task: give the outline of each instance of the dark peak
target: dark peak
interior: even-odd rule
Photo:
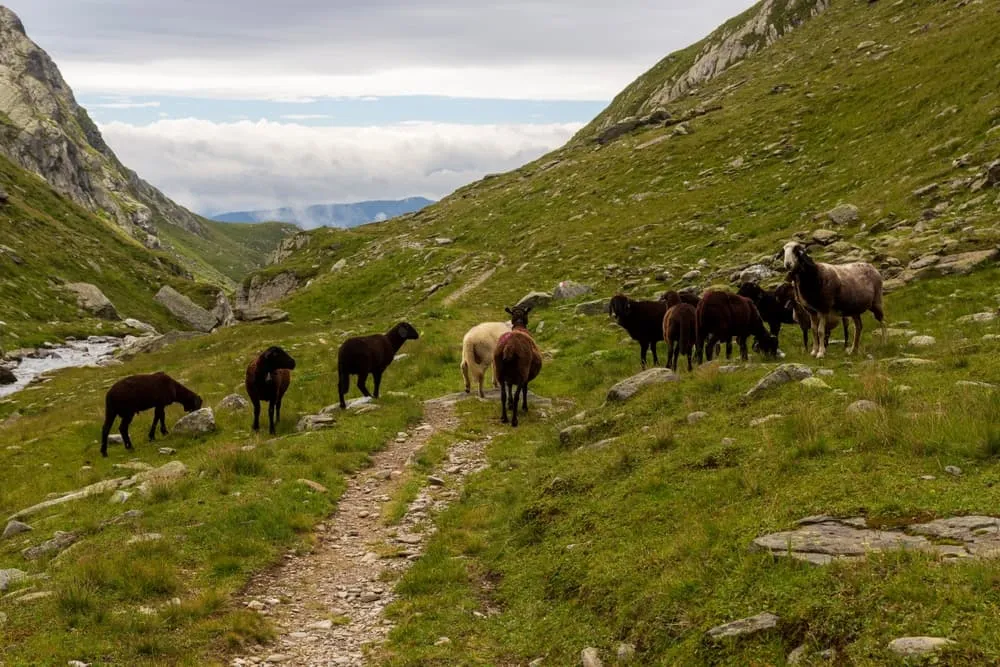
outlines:
[[[0,5],[0,28],[3,32],[12,31],[16,32],[23,36],[26,36],[26,31],[19,17],[11,10],[7,6]]]

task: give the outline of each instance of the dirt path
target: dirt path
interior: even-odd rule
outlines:
[[[375,455],[373,466],[351,478],[335,513],[315,529],[320,538],[312,553],[288,558],[284,564],[253,579],[243,597],[244,604],[272,618],[280,637],[269,647],[256,647],[252,654],[232,659],[230,665],[365,665],[364,645],[382,643],[392,626],[382,616],[383,609],[395,599],[391,582],[421,555],[426,538],[434,529],[432,515],[457,497],[463,478],[486,467],[484,451],[487,441],[456,441],[449,449],[448,456],[409,507],[399,525],[385,526],[381,520],[381,508],[398,486],[407,463],[435,433],[456,427],[455,396],[425,402],[423,422],[398,438],[383,451]]]
[[[490,269],[477,276],[449,295],[443,301],[443,305],[448,306],[452,305],[460,299],[489,280],[499,267],[503,265],[504,260],[501,257],[498,261],[497,266]]]

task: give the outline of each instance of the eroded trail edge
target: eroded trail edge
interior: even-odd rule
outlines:
[[[426,540],[434,531],[433,515],[455,500],[465,477],[486,467],[484,450],[489,440],[453,442],[446,457],[396,525],[384,525],[381,510],[404,479],[403,471],[433,435],[457,427],[454,396],[424,402],[424,421],[399,436],[387,448],[373,457],[373,465],[351,478],[335,512],[315,529],[319,538],[312,552],[302,555],[289,555],[281,566],[254,577],[241,599],[247,606],[271,618],[280,635],[269,647],[255,647],[251,654],[231,659],[232,666],[259,664],[364,666],[366,646],[383,642],[392,626],[382,612],[395,598],[391,583],[422,554]]]

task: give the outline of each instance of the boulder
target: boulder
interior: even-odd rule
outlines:
[[[65,288],[76,295],[78,306],[97,317],[102,319],[116,321],[121,319],[115,307],[99,288],[92,284],[86,283],[68,283]]]
[[[18,569],[0,569],[0,592],[6,592],[10,586],[24,580],[28,577],[27,573]]]
[[[118,350],[117,355],[122,360],[131,360],[140,354],[157,352],[177,342],[187,340],[206,335],[202,332],[188,332],[173,331],[157,336],[146,336],[139,338],[126,336],[124,345]]]
[[[994,248],[987,250],[975,251],[946,256],[942,257],[934,266],[934,271],[942,275],[964,275],[970,273],[986,264],[997,261],[1000,257],[1000,249]]]
[[[51,539],[46,541],[41,544],[22,550],[22,554],[26,560],[36,560],[44,556],[49,555],[56,554],[64,550],[73,544],[79,539],[79,534],[72,532],[68,532],[56,531]]]
[[[31,526],[16,520],[9,521],[4,530],[0,539],[7,539],[16,535],[33,530]]]
[[[763,612],[754,616],[730,622],[710,629],[706,633],[709,638],[716,640],[753,634],[768,630],[776,627],[779,621],[779,617],[769,612]]]
[[[288,320],[289,316],[287,312],[272,308],[245,309],[241,308],[235,308],[234,313],[237,320],[250,323],[269,324],[274,324],[283,322]]]
[[[535,309],[548,306],[554,298],[550,293],[533,291],[521,298],[516,305],[522,307],[527,308],[529,307]]]
[[[828,390],[831,387],[824,381],[817,377],[809,377],[800,381],[800,385],[807,388],[814,389]]]
[[[698,411],[687,414],[686,420],[690,424],[695,424],[701,421],[709,416],[709,413],[702,411]]]
[[[860,213],[858,207],[852,204],[842,204],[829,211],[825,214],[828,219],[835,224],[841,226],[851,224],[857,222],[860,218]]]
[[[235,297],[237,310],[255,311],[270,303],[284,298],[300,287],[299,279],[294,273],[286,271],[270,277],[255,274],[248,282],[244,282],[237,291]]]
[[[8,520],[15,520],[22,519],[54,506],[100,494],[117,489],[127,479],[122,477],[102,481],[42,502],[17,512],[9,517]]]
[[[581,653],[581,663],[582,667],[603,667],[603,663],[600,658],[598,649],[591,647],[587,647]]]
[[[552,296],[553,300],[563,300],[576,299],[592,292],[593,288],[587,285],[582,284],[567,280],[568,281],[561,281],[553,291]]]
[[[917,637],[904,637],[893,640],[888,645],[888,649],[899,656],[906,657],[916,657],[925,655],[936,652],[945,647],[956,643],[950,639],[935,637],[919,636]]]
[[[909,340],[909,346],[916,347],[933,347],[937,342],[933,336],[921,335],[923,336],[915,336]]]
[[[749,282],[750,283],[758,284],[771,278],[775,275],[774,271],[762,264],[754,264],[742,270],[739,275],[738,281],[740,284]]]
[[[216,424],[212,408],[203,408],[187,414],[186,414],[173,425],[173,434],[184,435],[204,435],[216,431]]]
[[[211,332],[218,323],[215,316],[169,286],[165,286],[155,295],[155,300],[162,305],[178,319],[198,331],[205,333]]]
[[[15,374],[8,368],[4,366],[0,366],[0,385],[8,385],[13,384],[17,382],[17,378]]]
[[[250,405],[249,401],[238,394],[230,394],[220,401],[217,407],[218,410],[239,411],[247,409]]]
[[[133,329],[150,334],[158,334],[157,330],[153,326],[133,318],[128,318],[123,321],[125,325]]]
[[[679,381],[679,376],[669,369],[657,367],[643,371],[614,385],[607,394],[607,401],[612,402],[619,402],[629,400],[642,388],[651,385],[675,382]]]
[[[994,321],[997,317],[997,313],[989,311],[977,313],[961,317],[956,320],[959,323],[965,324],[970,323],[986,323]]]
[[[335,425],[336,420],[334,416],[330,414],[321,414],[319,415],[307,415],[302,417],[299,421],[296,428],[297,432],[302,432],[323,430],[331,428]]]
[[[812,233],[812,239],[817,243],[825,246],[840,240],[840,234],[835,231],[824,229],[818,229]]]
[[[609,300],[605,299],[600,300],[584,302],[577,305],[575,310],[576,314],[591,316],[601,315],[609,313]]]
[[[793,382],[799,382],[805,379],[813,376],[813,371],[808,367],[801,364],[783,364],[760,380],[757,384],[746,393],[747,398],[755,398],[764,392],[776,387]]]
[[[188,474],[188,469],[181,461],[172,461],[155,469],[138,473],[121,484],[122,487],[135,485],[138,491],[144,495],[149,495],[154,487],[163,487],[172,485]]]
[[[227,327],[235,325],[237,320],[234,314],[228,298],[221,290],[216,297],[216,304],[214,308],[211,312],[216,319],[218,326]]]
[[[879,411],[879,407],[877,403],[867,400],[859,400],[848,406],[846,410],[848,414],[860,414]]]

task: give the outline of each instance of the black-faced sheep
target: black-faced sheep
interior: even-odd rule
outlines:
[[[668,308],[663,321],[663,337],[666,342],[668,354],[667,367],[676,372],[679,356],[683,353],[687,358],[689,371],[692,371],[692,351],[696,341],[697,331],[697,312],[695,307],[686,303],[677,303]]]
[[[772,356],[777,353],[778,345],[777,339],[770,336],[756,307],[750,299],[726,292],[718,291],[705,292],[697,309],[697,336],[696,345],[699,362],[706,353],[707,359],[711,361],[716,340],[726,343],[726,356],[730,359],[732,346],[731,341],[734,336],[737,340],[742,360],[748,360],[747,339],[751,335],[755,337],[756,346],[765,356]]]
[[[462,346],[462,357],[461,368],[465,383],[465,392],[470,394],[472,383],[478,384],[480,398],[484,396],[483,385],[487,370],[493,365],[494,352],[498,339],[504,334],[511,331],[512,325],[508,322],[485,322],[472,327],[464,336]],[[498,386],[495,369],[493,375],[493,385]]]
[[[853,343],[846,352],[850,355],[859,349],[862,330],[861,314],[870,310],[882,327],[883,343],[888,339],[882,302],[882,276],[874,266],[864,262],[836,265],[816,262],[809,256],[807,246],[797,242],[788,242],[782,251],[784,264],[794,284],[798,301],[808,309],[814,335],[812,355],[818,358],[824,357],[826,350],[826,333],[831,315],[852,318],[855,329]]]
[[[512,331],[503,334],[498,341],[494,354],[494,363],[495,373],[500,385],[502,412],[501,421],[506,424],[508,420],[507,410],[509,405],[513,412],[511,422],[513,427],[518,426],[518,401],[523,395],[523,408],[526,413],[528,409],[528,384],[538,376],[542,366],[541,353],[527,329],[527,316],[532,308],[516,306],[505,310],[511,315]]]
[[[647,352],[651,347],[654,365],[658,365],[658,360],[656,347],[658,342],[663,340],[663,319],[667,309],[667,303],[661,300],[655,301],[635,301],[622,294],[618,294],[611,299],[609,307],[611,317],[615,319],[618,324],[627,331],[632,339],[640,343],[642,368],[646,367]]]
[[[364,396],[371,396],[366,386],[368,374],[372,374],[374,379],[374,397],[378,399],[382,375],[406,340],[419,340],[419,335],[415,328],[407,322],[400,322],[391,328],[387,333],[349,338],[340,346],[338,353],[338,389],[341,408],[346,408],[345,396],[348,392],[351,375],[358,375],[357,386]]]
[[[702,298],[697,295],[688,291],[678,291],[670,290],[661,295],[659,300],[665,302],[669,308],[680,303],[688,304],[696,308]]]
[[[245,375],[245,387],[254,409],[252,430],[259,431],[260,402],[268,402],[269,433],[273,435],[276,431],[276,425],[280,420],[282,400],[290,384],[290,371],[295,368],[295,362],[281,347],[270,347],[253,360],[247,367]]]
[[[168,434],[165,424],[165,408],[173,403],[180,403],[186,412],[192,412],[201,408],[202,402],[201,397],[174,380],[164,372],[158,372],[153,374],[129,376],[115,383],[106,394],[106,415],[101,437],[101,455],[106,458],[109,434],[116,418],[121,417],[120,431],[126,450],[134,449],[129,433],[129,426],[135,414],[153,408],[154,418],[149,434],[149,440],[154,441],[157,423],[159,423],[162,435]]]

